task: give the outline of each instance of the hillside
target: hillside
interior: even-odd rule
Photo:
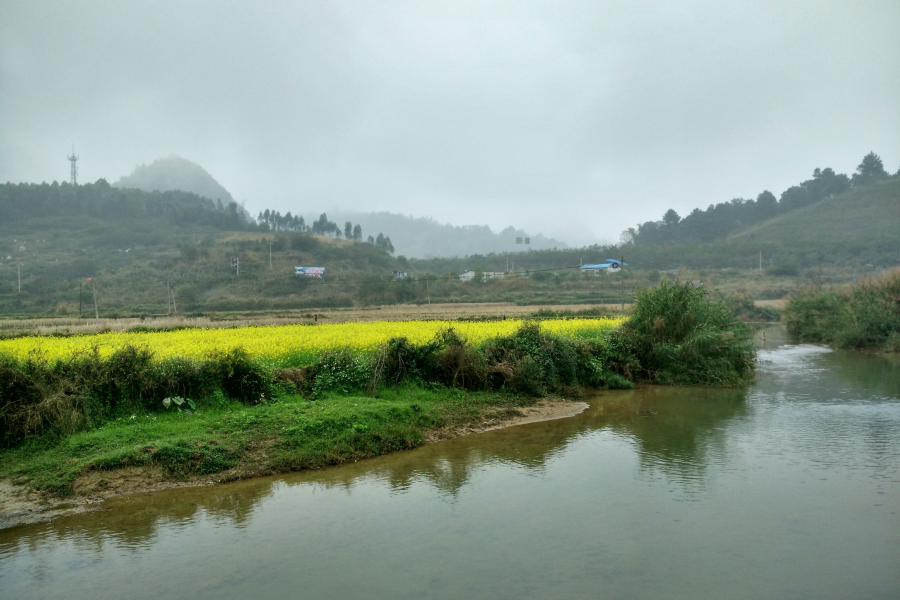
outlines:
[[[763,242],[777,242],[785,240],[861,240],[900,236],[900,178],[893,178],[888,180],[852,189],[847,192],[773,218],[732,236],[734,240],[753,240]]]
[[[179,190],[189,192],[215,201],[219,201],[225,206],[234,201],[232,195],[200,165],[174,155],[167,158],[158,159],[149,165],[138,165],[131,175],[121,177],[113,186],[119,188],[130,188],[148,191],[166,191]]]
[[[696,208],[683,218],[673,209],[667,210],[659,221],[648,221],[623,232],[622,238],[638,246],[706,243],[724,240],[755,228],[776,218],[809,208],[827,200],[845,196],[849,191],[862,193],[851,200],[865,214],[852,219],[854,223],[861,224],[863,232],[867,229],[865,224],[869,218],[878,219],[879,209],[869,210],[868,205],[879,205],[885,203],[884,194],[890,197],[893,192],[884,188],[870,194],[862,191],[900,177],[900,171],[892,176],[885,168],[882,160],[877,154],[871,152],[864,157],[852,176],[836,173],[832,168],[814,169],[812,177],[784,190],[779,198],[766,189],[754,199],[737,198],[709,206],[706,210]],[[834,229],[826,226],[818,231],[818,235],[830,236],[832,232],[844,228],[841,216],[833,212],[827,222],[834,225]],[[783,235],[790,235],[793,230],[804,232],[805,228],[785,225]],[[816,209],[810,209],[802,213],[808,216],[816,215]],[[807,216],[785,221],[797,223],[804,221]],[[820,236],[803,239],[823,240]]]

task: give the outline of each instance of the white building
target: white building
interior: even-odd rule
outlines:
[[[475,277],[476,271],[469,270],[459,275],[459,279],[462,281],[472,281]],[[498,278],[503,277],[507,274],[504,272],[483,272],[484,279]]]

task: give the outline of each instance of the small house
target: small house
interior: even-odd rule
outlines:
[[[617,272],[623,269],[624,266],[629,266],[628,264],[616,259],[606,259],[605,263],[582,265],[580,268],[582,272],[598,274],[605,273],[609,274]]]

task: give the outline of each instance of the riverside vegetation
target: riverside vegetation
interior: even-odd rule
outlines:
[[[579,396],[583,388],[624,388],[640,382],[686,385],[738,385],[753,376],[754,352],[747,327],[734,318],[724,302],[710,300],[707,292],[690,284],[663,282],[636,295],[633,314],[627,321],[571,320],[517,323],[513,329],[501,322],[437,327],[431,339],[394,334],[370,346],[329,346],[316,355],[296,354],[279,362],[236,345],[201,357],[157,355],[151,347],[124,345],[106,354],[100,347],[50,359],[36,351],[24,356],[0,354],[0,476],[58,495],[72,494],[79,475],[130,466],[157,467],[167,478],[186,479],[215,474],[224,479],[324,466],[424,444],[430,431],[514,416],[518,407],[529,406],[546,395]],[[479,337],[464,325],[498,326],[495,334]]]
[[[894,270],[879,278],[866,279],[854,285],[846,285],[828,289],[809,287],[802,290],[791,299],[785,311],[785,316],[788,329],[802,341],[830,344],[840,348],[857,349],[880,349],[890,352],[900,352],[900,269]]]

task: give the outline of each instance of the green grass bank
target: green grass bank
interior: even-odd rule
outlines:
[[[81,477],[94,474],[93,483],[102,490],[107,472],[128,467],[156,468],[156,479],[176,481],[200,479],[215,473],[214,482],[326,466],[420,446],[437,430],[501,421],[520,414],[516,409],[534,404],[538,399],[502,394],[405,385],[381,391],[378,395],[324,393],[315,403],[299,395],[283,396],[273,403],[250,406],[218,396],[218,403],[214,400],[195,411],[158,411],[119,416],[96,428],[55,439],[36,440],[4,451],[0,460],[0,477],[58,496],[67,496],[77,491],[74,483]]]

